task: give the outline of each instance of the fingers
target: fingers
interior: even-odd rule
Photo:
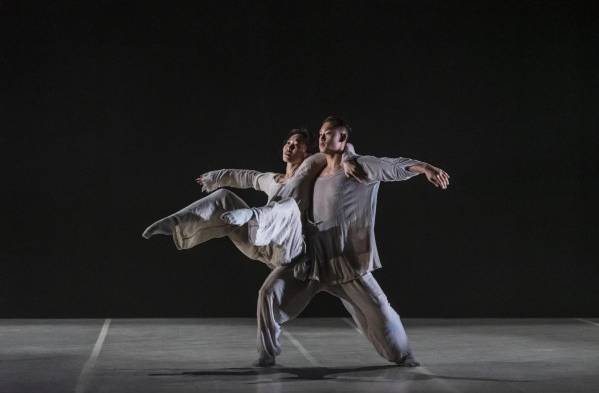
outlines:
[[[361,183],[362,183],[362,179],[360,178],[359,171],[355,168],[357,167],[350,167],[348,166],[345,171],[345,176],[348,178],[352,178]]]
[[[360,183],[364,183],[367,178],[367,174],[361,166],[354,161],[349,162],[344,162],[343,165],[344,171],[347,178],[352,178]]]
[[[436,173],[435,173],[433,177],[440,187],[446,190],[449,185],[449,175],[445,172],[442,170],[438,169]]]
[[[447,189],[448,185],[448,180],[442,173],[440,176],[440,181],[443,189]]]
[[[444,178],[446,185],[447,188],[449,185],[449,175],[445,173],[444,174]]]
[[[359,165],[357,172],[357,174],[361,183],[364,183],[368,177],[366,171],[360,166]]]
[[[346,177],[346,178],[350,178],[352,176],[352,172],[350,167],[344,163],[342,166],[343,166],[344,173]]]
[[[366,179],[367,179],[367,175],[366,173],[361,166],[357,165],[351,170],[351,175],[354,179],[360,183],[365,183]]]
[[[441,187],[442,189],[446,189],[449,185],[449,176],[446,172],[441,169],[436,167],[430,166],[428,171],[426,173],[427,178],[431,183],[437,187]]]
[[[351,175],[357,182],[362,183],[364,182],[362,178],[357,174],[356,173],[352,173]]]
[[[441,174],[439,173],[435,175],[435,179],[438,183],[439,185],[442,189],[446,189],[446,185],[444,180]]]

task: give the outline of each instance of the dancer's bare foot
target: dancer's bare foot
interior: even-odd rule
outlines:
[[[402,367],[417,367],[421,365],[412,355],[408,355],[408,356],[404,358],[400,361],[395,363],[399,366]]]
[[[221,214],[220,218],[225,222],[232,225],[241,226],[248,222],[252,218],[254,213],[251,209],[237,209],[229,211]]]
[[[142,234],[142,235],[146,240],[153,236],[158,234],[163,235],[171,235],[172,233],[171,223],[167,220],[163,220],[155,223],[146,228]]]

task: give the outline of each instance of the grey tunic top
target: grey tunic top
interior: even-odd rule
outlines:
[[[297,278],[318,280],[324,283],[332,284],[348,282],[382,266],[380,262],[375,240],[374,228],[378,188],[381,181],[395,181],[406,180],[419,174],[406,169],[411,165],[420,164],[420,161],[407,158],[378,158],[370,156],[356,156],[357,161],[369,177],[365,183],[360,183],[343,175],[343,171],[324,177],[318,177],[315,182],[313,197],[313,225],[311,230],[307,230],[308,251],[313,263],[304,262],[295,269]]]

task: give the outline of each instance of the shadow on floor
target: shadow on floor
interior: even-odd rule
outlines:
[[[319,367],[289,367],[277,366],[269,368],[231,368],[163,373],[150,373],[149,376],[200,376],[211,377],[225,376],[229,382],[232,376],[246,377],[273,376],[283,374],[293,374],[289,376],[279,376],[276,380],[258,381],[247,381],[251,384],[270,382],[329,380],[348,380],[366,382],[396,382],[401,380],[408,381],[424,381],[436,379],[449,380],[500,382],[532,382],[528,380],[516,380],[491,378],[469,377],[447,376],[418,372],[418,368],[405,368],[394,365],[374,366],[343,368]],[[381,370],[397,370],[396,373],[383,372],[378,375],[374,373],[367,375],[351,375],[357,373]]]

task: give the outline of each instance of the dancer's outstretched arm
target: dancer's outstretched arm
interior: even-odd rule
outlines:
[[[202,186],[202,190],[206,192],[210,192],[216,189],[224,187],[242,188],[252,188],[259,191],[268,192],[275,184],[275,173],[258,171],[245,169],[222,169],[205,173],[196,179],[196,182]],[[326,159],[323,153],[316,153],[305,159],[296,172],[298,176],[314,176],[318,174],[326,164]],[[351,176],[361,180],[365,179],[364,173],[354,159],[357,155],[352,144],[348,143],[345,151],[343,155],[344,169],[347,176]]]
[[[408,166],[408,170],[417,174],[422,173],[426,176],[427,180],[431,183],[436,187],[441,187],[443,190],[448,188],[450,175],[440,168],[434,166],[430,164],[422,162],[422,163],[412,165]]]
[[[224,187],[242,188],[243,189],[252,188],[259,191],[267,192],[274,182],[275,173],[262,172],[245,169],[222,169],[205,173],[196,179],[196,182],[202,186],[202,190],[206,192],[210,192],[216,189]]]
[[[446,189],[449,184],[449,175],[443,170],[425,162],[419,161],[414,159],[401,157],[393,158],[355,155],[354,158],[362,168],[366,174],[367,182],[386,181],[399,181],[409,179],[421,173],[425,175],[428,181],[437,187]]]

